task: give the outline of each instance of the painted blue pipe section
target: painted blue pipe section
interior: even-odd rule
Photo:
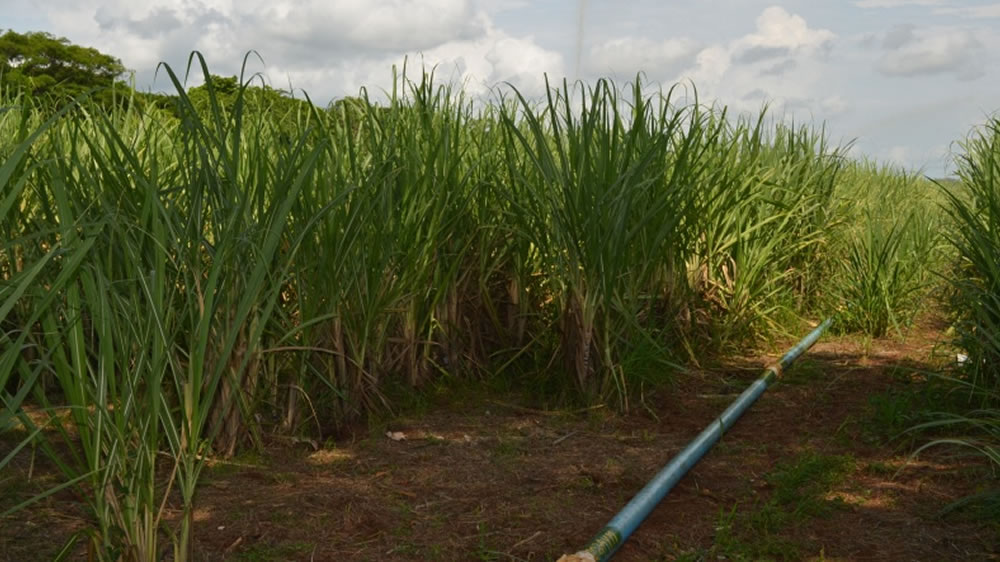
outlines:
[[[665,466],[588,544],[577,556],[584,560],[606,561],[613,555],[676,484],[704,455],[759,397],[781,372],[812,346],[832,323],[833,319],[828,318],[784,355],[775,365],[768,367],[764,374],[747,388],[728,408]]]

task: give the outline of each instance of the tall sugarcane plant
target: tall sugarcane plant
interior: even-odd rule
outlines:
[[[616,391],[624,401],[627,384],[621,366],[630,341],[654,339],[640,320],[653,311],[649,283],[662,272],[661,264],[683,247],[681,225],[692,220],[689,181],[699,173],[699,162],[687,155],[696,150],[703,120],[697,108],[672,108],[669,98],[648,97],[637,80],[627,99],[608,81],[600,81],[592,87],[548,89],[547,97],[539,109],[518,93],[519,104],[501,114],[507,137],[505,142],[510,182],[506,220],[516,231],[525,256],[535,250],[547,287],[558,304],[560,352],[579,389],[590,395],[607,396]],[[664,156],[672,152],[677,158],[670,169]]]
[[[973,132],[962,144],[962,152],[958,158],[958,173],[962,181],[960,185],[946,190],[949,214],[956,227],[949,234],[949,241],[957,253],[958,261],[953,274],[954,302],[956,312],[957,342],[968,356],[966,367],[975,386],[988,395],[995,397],[1000,386],[1000,264],[997,258],[1000,253],[1000,118],[995,117]]]
[[[178,88],[179,120],[168,127],[120,121],[142,119],[141,114],[105,115],[79,110],[68,121],[49,131],[47,161],[28,176],[43,192],[41,210],[52,245],[86,253],[88,260],[61,258],[59,278],[67,277],[51,305],[36,323],[29,319],[23,333],[45,356],[16,363],[25,374],[38,367],[54,378],[68,407],[70,426],[56,424],[65,442],[75,444],[71,458],[56,458],[71,479],[86,483],[90,507],[98,524],[86,540],[101,558],[160,559],[164,514],[174,489],[179,491],[182,515],[179,528],[167,527],[176,558],[189,554],[194,492],[206,457],[213,451],[231,454],[246,430],[247,408],[259,375],[262,341],[299,241],[283,238],[286,222],[303,186],[315,180],[314,169],[323,145],[308,148],[303,141],[284,154],[271,150],[266,120],[245,119],[239,100],[229,114],[218,108],[207,117],[195,112],[175,74],[165,69]],[[39,402],[51,409],[46,392],[38,392]]]

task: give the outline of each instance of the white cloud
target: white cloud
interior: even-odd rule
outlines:
[[[935,13],[949,15],[955,15],[969,19],[979,19],[1000,18],[1000,3],[995,3],[986,5],[943,8],[934,11]]]
[[[923,75],[952,74],[963,80],[969,80],[981,77],[984,73],[983,45],[973,32],[965,29],[951,28],[919,29],[912,26],[898,27],[886,34],[882,44],[886,51],[877,63],[877,69],[884,75],[896,77],[910,77]]]
[[[909,147],[897,145],[890,148],[886,151],[886,159],[893,163],[901,166],[908,167],[912,165],[910,157],[911,151]]]
[[[912,170],[923,170],[928,173],[944,176],[949,172],[952,156],[949,146],[944,144],[937,144],[929,146],[918,147],[910,145],[895,145],[878,153],[877,156],[890,163]],[[928,165],[933,165],[933,169],[926,169]]]
[[[511,36],[502,31],[490,28],[484,36],[473,40],[449,42],[424,52],[423,56],[426,63],[438,66],[443,73],[465,83],[467,91],[474,94],[485,94],[489,88],[504,82],[511,83],[529,95],[535,95],[544,91],[546,74],[558,81],[565,73],[562,54],[542,48],[530,37],[520,38]]]
[[[812,80],[817,56],[828,52],[836,35],[830,30],[810,27],[804,18],[777,6],[763,9],[756,19],[754,29],[744,35],[728,41],[706,45],[687,37],[673,37],[661,40],[654,40],[642,37],[621,37],[606,41],[591,48],[584,67],[592,75],[611,75],[628,79],[641,70],[652,80],[666,84],[689,80],[702,92],[713,96],[742,98],[749,89],[764,88],[773,91],[795,90],[796,97],[810,97],[802,86]]]
[[[719,87],[732,65],[732,57],[728,48],[721,46],[711,46],[704,49],[697,54],[694,67],[686,72],[683,77],[692,81],[699,87]]]
[[[723,42],[705,45],[693,39],[682,37],[654,40],[642,37],[620,37],[592,46],[584,66],[591,75],[610,75],[629,78],[641,70],[651,79],[665,84],[692,81],[701,93],[731,100],[745,98],[747,91],[756,90],[787,93],[791,90],[796,98],[815,99],[808,91],[820,77],[817,73],[817,57],[828,52],[836,36],[831,30],[810,27],[804,18],[774,5],[763,10],[756,19],[754,29],[742,36]]]
[[[790,13],[780,7],[772,6],[762,11],[756,19],[755,30],[725,43],[706,47],[697,54],[694,63],[682,73],[682,78],[692,80],[702,94],[723,99],[736,110],[755,112],[766,102],[775,114],[802,114],[808,118],[823,119],[833,114],[847,111],[847,100],[832,90],[829,83],[824,84],[826,63],[825,58],[831,50],[837,35],[828,29],[810,27],[802,16]]]
[[[850,104],[844,96],[835,95],[822,99],[820,102],[820,107],[827,116],[835,115],[843,113],[849,110]]]
[[[45,0],[54,32],[121,57],[126,66],[137,71],[137,85],[147,88],[158,62],[167,60],[180,75],[192,49],[204,53],[213,74],[237,74],[245,54],[253,48],[264,58],[265,67],[255,66],[280,87],[289,85],[307,90],[316,102],[323,103],[331,97],[356,93],[361,86],[386,86],[390,81],[391,66],[409,58],[411,68],[421,62],[441,65],[439,75],[467,82],[475,91],[484,91],[486,85],[506,80],[534,92],[544,83],[543,73],[563,74],[562,54],[539,45],[532,37],[516,36],[494,27],[490,13],[515,9],[522,4],[509,0],[154,0],[139,3],[129,0]],[[166,81],[159,79],[158,87],[166,87]]]
[[[908,24],[898,25],[885,34],[882,43],[883,48],[892,49],[897,49],[911,42],[915,39],[914,31],[917,27],[909,23]]]
[[[794,59],[788,58],[780,62],[775,64],[760,71],[761,76],[781,76],[788,72],[794,71],[798,66],[798,62]]]
[[[692,63],[699,49],[698,43],[688,38],[671,38],[659,41],[636,37],[624,37],[607,41],[591,48],[585,67],[591,72],[601,75],[624,73],[630,78],[639,71],[662,77],[672,77],[686,66]]]
[[[854,5],[863,8],[889,8],[900,7],[909,5],[922,6],[934,6],[948,4],[947,0],[859,0],[854,2]]]
[[[477,5],[491,14],[518,10],[526,7],[530,5],[529,0],[478,0]]]
[[[527,96],[536,96],[544,91],[546,74],[558,81],[565,74],[563,56],[558,53],[541,47],[530,37],[515,37],[491,27],[480,37],[466,40],[450,41],[418,53],[403,53],[357,59],[351,59],[313,69],[269,69],[269,75],[291,75],[298,85],[310,92],[322,91],[331,84],[338,84],[338,94],[351,94],[363,87],[376,88],[390,83],[390,72],[393,65],[401,69],[405,60],[410,78],[416,78],[423,68],[429,71],[433,69],[438,83],[461,84],[466,92],[473,95],[488,95],[490,88],[509,82]]]
[[[482,33],[486,22],[475,14],[471,0],[286,0],[277,2],[258,0],[258,6],[254,7],[248,2],[238,9],[233,10],[243,24],[262,31],[265,38],[272,38],[296,46],[296,51],[315,50],[319,53],[333,49],[344,48],[379,51],[417,50],[430,48],[447,41],[472,38]]]
[[[741,42],[749,48],[788,49],[786,50],[813,52],[821,48],[827,47],[836,36],[833,32],[825,29],[814,29],[809,27],[805,19],[798,15],[791,14],[779,6],[771,6],[764,10],[756,20],[757,31],[744,37]]]

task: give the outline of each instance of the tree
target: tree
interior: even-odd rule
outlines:
[[[301,127],[315,114],[323,114],[304,99],[294,98],[289,92],[273,88],[256,77],[247,82],[244,88],[238,76],[226,76],[210,75],[205,84],[188,89],[187,94],[197,112],[206,115],[212,110],[212,98],[225,113],[230,114],[236,108],[238,99],[241,103],[244,115],[251,114],[258,115],[267,114],[270,126],[275,126],[280,138],[285,139],[297,138],[301,131]]]
[[[0,38],[0,84],[3,88],[26,92],[36,96],[54,95],[60,97],[75,96],[92,89],[111,86],[126,70],[119,59],[92,48],[75,45],[65,38],[57,37],[45,32],[29,32],[21,34],[9,29]]]

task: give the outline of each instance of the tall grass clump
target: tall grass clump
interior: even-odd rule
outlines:
[[[516,94],[512,103],[502,104],[510,213],[504,222],[514,229],[522,255],[536,263],[535,294],[546,295],[559,337],[557,353],[581,392],[591,396],[615,396],[624,406],[630,385],[645,380],[644,366],[662,373],[680,358],[704,357],[706,349],[736,348],[776,332],[782,320],[817,306],[806,297],[815,292],[826,255],[821,251],[830,226],[838,220],[833,194],[845,160],[840,148],[829,147],[820,131],[769,121],[763,111],[758,117],[730,117],[725,109],[675,101],[676,90],[649,95],[638,80],[622,91],[606,80],[587,85],[552,87],[539,103]]]
[[[944,216],[940,209],[942,198],[933,183],[916,173],[861,161],[850,165],[838,190],[838,197],[843,208],[841,223],[831,237],[831,250],[842,255],[839,266],[829,272],[834,281],[830,295],[835,302],[830,306],[840,308],[838,330],[861,332],[877,338],[892,332],[901,335],[923,307],[933,287],[938,285],[946,257],[943,241]]]
[[[55,253],[51,285],[47,282],[19,295],[31,313],[5,334],[4,373],[18,372],[23,380],[40,371],[55,387],[35,386],[35,397],[43,412],[65,413],[65,422],[54,421],[55,437],[44,431],[43,447],[86,499],[95,525],[80,537],[97,559],[161,560],[166,542],[177,560],[190,557],[195,489],[206,459],[213,453],[232,453],[261,368],[262,341],[298,243],[283,236],[289,214],[304,185],[311,182],[321,146],[309,149],[301,141],[286,152],[275,152],[265,117],[243,115],[239,100],[231,113],[217,107],[206,116],[195,111],[171,69],[165,69],[178,88],[179,120],[162,122],[139,111],[102,112],[84,103],[45,132],[15,184],[28,185],[37,210],[37,246]],[[19,422],[33,430],[34,419],[21,413]],[[17,166],[17,150],[7,166]]]
[[[28,180],[38,169],[40,163],[32,158],[31,149],[61,117],[61,112],[42,123],[27,97],[14,97],[6,107],[0,107],[0,128],[7,143],[0,146],[4,156],[0,168],[0,233],[0,322],[0,341],[4,344],[0,356],[0,399],[4,407],[0,412],[0,433],[9,430],[15,422],[16,413],[43,373],[42,367],[30,368],[19,360],[22,356],[37,357],[40,351],[31,342],[30,333],[25,327],[44,317],[59,291],[71,280],[76,268],[86,257],[90,249],[89,245],[74,248],[45,242],[47,230],[35,222],[39,208],[31,196],[32,186]],[[31,296],[37,294],[39,279],[50,283],[46,294],[32,301]],[[0,460],[0,468],[7,464],[20,446]],[[62,267],[63,274],[51,278],[57,264]]]
[[[505,218],[527,257],[535,260],[546,285],[538,288],[554,298],[561,356],[577,387],[587,395],[607,396],[615,389],[621,399],[625,396],[626,375],[622,369],[626,354],[643,342],[656,342],[649,316],[654,315],[657,295],[650,290],[657,281],[665,281],[665,266],[681,262],[681,251],[685,247],[683,223],[693,221],[691,186],[706,163],[698,160],[700,145],[708,122],[696,107],[673,108],[668,97],[646,98],[638,81],[631,92],[619,92],[611,82],[602,80],[574,95],[567,84],[550,90],[539,108],[518,94],[517,104],[503,106],[509,185]]]
[[[403,72],[383,107],[372,102],[365,91],[360,97],[335,106],[319,126],[326,143],[318,171],[324,181],[304,193],[292,215],[305,218],[340,195],[346,203],[322,215],[305,235],[307,242],[293,264],[288,338],[281,345],[301,349],[281,414],[286,426],[295,427],[305,414],[323,425],[355,420],[366,413],[391,406],[384,393],[388,386],[418,387],[437,375],[473,374],[486,370],[487,350],[483,340],[497,331],[486,327],[492,317],[482,303],[501,255],[495,237],[496,210],[491,198],[492,170],[489,133],[474,116],[471,104],[459,90],[435,85],[430,73],[413,82]],[[321,397],[322,412],[307,411],[309,397]]]
[[[755,118],[741,118],[723,128],[710,152],[709,174],[698,187],[700,192],[699,221],[694,230],[695,245],[688,265],[690,281],[698,296],[697,316],[705,330],[695,331],[696,337],[714,339],[719,348],[731,348],[784,330],[780,325],[794,315],[817,309],[813,296],[824,279],[817,273],[830,257],[822,251],[832,225],[838,220],[834,203],[834,188],[845,162],[840,147],[829,147],[822,134],[808,127],[770,122],[763,112]]]
[[[930,433],[931,438],[916,451],[915,455],[929,448],[945,446],[964,450],[987,461],[995,470],[1000,464],[1000,363],[1000,267],[996,258],[1000,255],[1000,118],[994,117],[975,130],[960,144],[960,152],[956,158],[959,181],[940,186],[945,198],[944,208],[950,221],[945,232],[955,263],[946,275],[950,285],[950,309],[960,360],[943,379],[954,387],[960,397],[947,411],[925,412],[924,420],[909,431]],[[996,520],[1000,489],[995,484],[947,506],[946,511],[969,505],[981,508],[978,515]]]
[[[969,358],[965,363],[968,378],[974,385],[995,395],[1000,389],[1000,259],[1000,136],[1000,118],[994,117],[975,131],[961,144],[962,152],[958,158],[958,173],[962,184],[947,190],[948,212],[955,225],[948,238],[957,253],[958,261],[953,273],[954,296],[952,306],[956,320],[957,344]]]

